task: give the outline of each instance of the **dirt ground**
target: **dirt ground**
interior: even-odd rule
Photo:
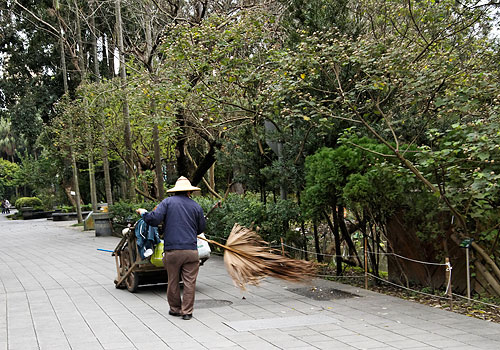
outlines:
[[[438,297],[429,296],[409,291],[388,285],[382,284],[378,286],[370,286],[369,289],[381,293],[392,295],[404,299],[409,300],[437,308],[440,308],[466,315],[470,317],[486,320],[492,322],[500,323],[500,306],[495,307],[475,302],[469,302],[465,299],[454,297],[450,307],[450,300]]]
[[[487,304],[473,301],[470,302],[466,299],[454,296],[451,304],[449,299],[439,295],[432,296],[415,291],[410,291],[403,288],[396,287],[387,283],[379,281],[374,284],[374,279],[370,278],[369,282],[368,289],[377,292],[393,296],[427,305],[431,307],[439,308],[459,313],[468,316],[492,322],[500,323],[500,299],[486,299]],[[364,288],[364,276],[357,276],[361,278],[355,278],[357,275],[351,275],[348,277],[327,277],[327,279],[331,279],[342,283]],[[334,275],[334,271],[330,271],[329,276]],[[496,306],[486,305],[492,304]]]
[[[491,322],[500,323],[500,298],[481,299],[482,303],[474,301],[469,302],[466,298],[460,297],[454,295],[451,304],[450,299],[438,294],[434,295],[429,295],[426,293],[421,293],[416,287],[412,287],[413,291],[384,282],[373,278],[369,278],[368,289],[376,292],[394,296],[403,299],[441,309],[459,313],[471,317],[477,318]],[[320,273],[323,278],[354,286],[361,288],[365,288],[365,282],[364,275],[360,275],[352,271],[345,271],[345,277],[336,277],[334,271],[324,267]],[[310,297],[320,297],[331,292],[329,291],[313,291],[308,292]]]

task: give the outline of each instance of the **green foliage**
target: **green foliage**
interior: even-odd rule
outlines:
[[[446,189],[451,202],[465,215],[469,230],[474,233],[474,239],[490,244],[494,242],[498,234],[496,228],[500,223],[499,218],[500,188],[498,182],[500,178],[500,149],[498,145],[500,122],[498,114],[494,114],[490,118],[461,124],[457,123],[444,132],[435,129],[429,131],[429,136],[433,141],[433,147],[422,147],[418,160],[425,174],[435,182],[448,184]]]
[[[15,203],[16,208],[28,207],[32,207],[35,209],[41,209],[43,208],[43,204],[41,200],[39,198],[35,197],[22,197],[18,199],[17,199]]]
[[[43,194],[38,194],[37,197],[42,201],[43,205],[43,209],[46,211],[50,211],[57,207],[57,204],[61,202],[60,201],[57,197],[56,195],[48,193],[41,193]]]
[[[76,209],[72,206],[64,205],[63,205],[58,208],[62,211],[60,212],[67,213],[74,212],[75,210]]]
[[[23,186],[27,191],[35,194],[36,195],[49,196],[54,195],[54,184],[57,184],[59,176],[59,171],[58,167],[59,163],[56,159],[49,157],[45,155],[37,158],[30,156],[21,156],[21,161],[19,165],[19,170],[16,174],[16,180],[19,186]]]
[[[157,205],[153,202],[133,203],[125,201],[119,201],[109,206],[108,210],[111,214],[113,222],[123,225],[127,223],[133,223],[141,218],[135,211],[136,209],[143,208],[150,211]]]
[[[0,158],[0,196],[2,199],[7,198],[12,198],[15,193],[15,189],[17,185],[16,176],[19,170],[19,166],[15,163]]]
[[[313,155],[307,157],[305,162],[306,174],[306,183],[304,201],[304,208],[313,216],[319,216],[321,212],[329,207],[333,207],[344,203],[342,192],[350,175],[363,171],[366,164],[370,156],[365,156],[361,150],[353,147],[341,146],[334,149],[325,147],[320,149]]]
[[[259,233],[264,240],[271,242],[279,241],[280,236],[284,238],[290,235],[292,231],[291,226],[296,223],[299,218],[299,209],[295,202],[279,200],[275,203],[262,203],[257,196],[251,193],[247,193],[244,197],[236,194],[230,194],[222,204],[220,208],[215,208],[210,214],[207,220],[207,226],[206,233],[212,238],[222,240],[226,240],[235,223],[248,227],[259,228]],[[214,204],[213,200],[208,197],[193,197],[202,207],[206,214]]]
[[[327,0],[293,0],[284,2],[287,4],[286,10],[282,18],[282,23],[289,36],[289,40],[293,43],[299,40],[297,32],[306,31],[311,35],[328,27],[337,27],[343,32],[348,32],[355,33],[357,24],[350,15],[351,10],[349,6],[349,1],[345,0],[339,0],[335,1]]]

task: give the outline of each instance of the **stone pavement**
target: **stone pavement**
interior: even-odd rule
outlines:
[[[332,288],[356,294],[357,297],[319,301],[294,293],[295,288],[308,289],[311,285],[296,285],[273,279],[265,279],[259,287],[252,287],[245,293],[234,287],[224,268],[222,257],[213,256],[201,267],[197,285],[197,298],[193,319],[189,321],[167,315],[166,285],[142,286],[136,294],[115,288],[113,281],[116,275],[115,261],[108,252],[97,251],[98,248],[113,250],[118,242],[117,237],[96,237],[92,231],[83,232],[81,228],[71,227],[72,222],[54,222],[43,219],[26,221],[12,221],[0,216],[0,349],[17,350],[46,349],[52,350],[133,349],[157,350],[164,349],[400,349],[500,349],[500,325],[328,281],[314,281],[314,286],[328,290]]]

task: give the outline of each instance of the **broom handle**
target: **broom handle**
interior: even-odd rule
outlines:
[[[252,256],[249,255],[245,253],[235,249],[227,246],[215,241],[199,236],[196,237],[198,238],[208,242],[216,245],[230,251],[248,258],[252,259]]]

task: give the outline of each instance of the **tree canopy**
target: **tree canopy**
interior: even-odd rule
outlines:
[[[370,238],[371,250],[382,249],[397,218],[423,242],[445,247],[447,254],[462,238],[474,237],[480,262],[487,266],[484,280],[494,280],[500,292],[498,263],[500,248],[498,142],[500,94],[499,45],[494,32],[496,4],[472,0],[414,1],[379,0],[205,1],[16,1],[0,1],[1,72],[0,89],[0,155],[5,158],[3,192],[17,197],[16,190],[75,205],[99,201],[158,201],[181,174],[188,177],[208,195],[224,200],[229,192],[256,193],[263,207],[273,212],[261,226],[271,240],[284,236],[305,252],[312,243],[318,256],[325,252],[318,243],[334,243],[338,274],[342,273],[342,263],[361,265],[355,233]],[[343,244],[355,259],[340,259]],[[70,194],[80,187],[84,188],[80,201]],[[376,255],[371,256],[374,271],[378,271]]]

